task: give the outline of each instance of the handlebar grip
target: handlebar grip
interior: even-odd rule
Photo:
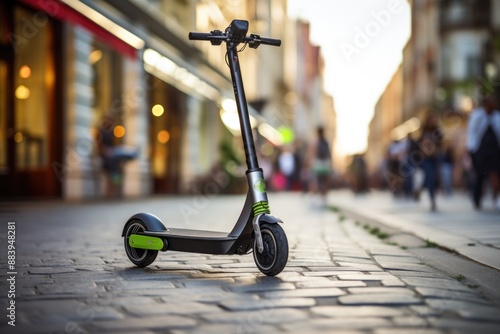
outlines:
[[[210,37],[212,37],[212,34],[210,33],[204,33],[194,32],[190,32],[189,35],[189,40],[210,40]]]
[[[273,46],[277,46],[277,47],[281,46],[281,41],[280,39],[266,38],[261,37],[260,40],[261,40],[261,44],[269,45]]]

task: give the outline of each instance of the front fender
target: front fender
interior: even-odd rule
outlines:
[[[136,220],[140,220],[146,225],[147,231],[152,231],[157,232],[164,231],[167,229],[166,228],[158,217],[152,214],[148,213],[138,213],[129,218],[129,219],[125,225],[122,232],[122,237],[125,236],[125,231],[127,226],[129,222],[135,219]]]
[[[283,221],[279,218],[273,215],[269,214],[264,214],[260,219],[259,223],[267,223],[272,224],[279,223],[283,223]]]

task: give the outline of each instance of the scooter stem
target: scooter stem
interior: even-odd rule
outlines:
[[[260,169],[259,168],[252,131],[244,89],[237,50],[237,45],[231,43],[227,43],[227,49],[229,65],[233,84],[234,93],[236,101],[244,147],[246,161],[248,172]]]

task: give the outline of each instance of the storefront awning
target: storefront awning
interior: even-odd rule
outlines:
[[[133,58],[137,57],[137,50],[142,49],[144,45],[144,41],[129,31],[108,18],[94,9],[77,0],[49,0],[45,1],[33,0],[21,0],[21,2],[37,10],[44,12],[50,17],[76,25],[80,26],[86,29],[99,39],[120,53]]]

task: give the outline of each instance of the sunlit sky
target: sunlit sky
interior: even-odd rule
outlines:
[[[343,155],[361,152],[366,149],[369,122],[373,115],[375,104],[402,60],[402,50],[410,35],[410,9],[407,0],[288,0],[288,13],[290,17],[309,21],[311,26],[311,39],[314,44],[321,46],[323,56],[325,60],[325,90],[333,96],[337,115],[337,152]]]

